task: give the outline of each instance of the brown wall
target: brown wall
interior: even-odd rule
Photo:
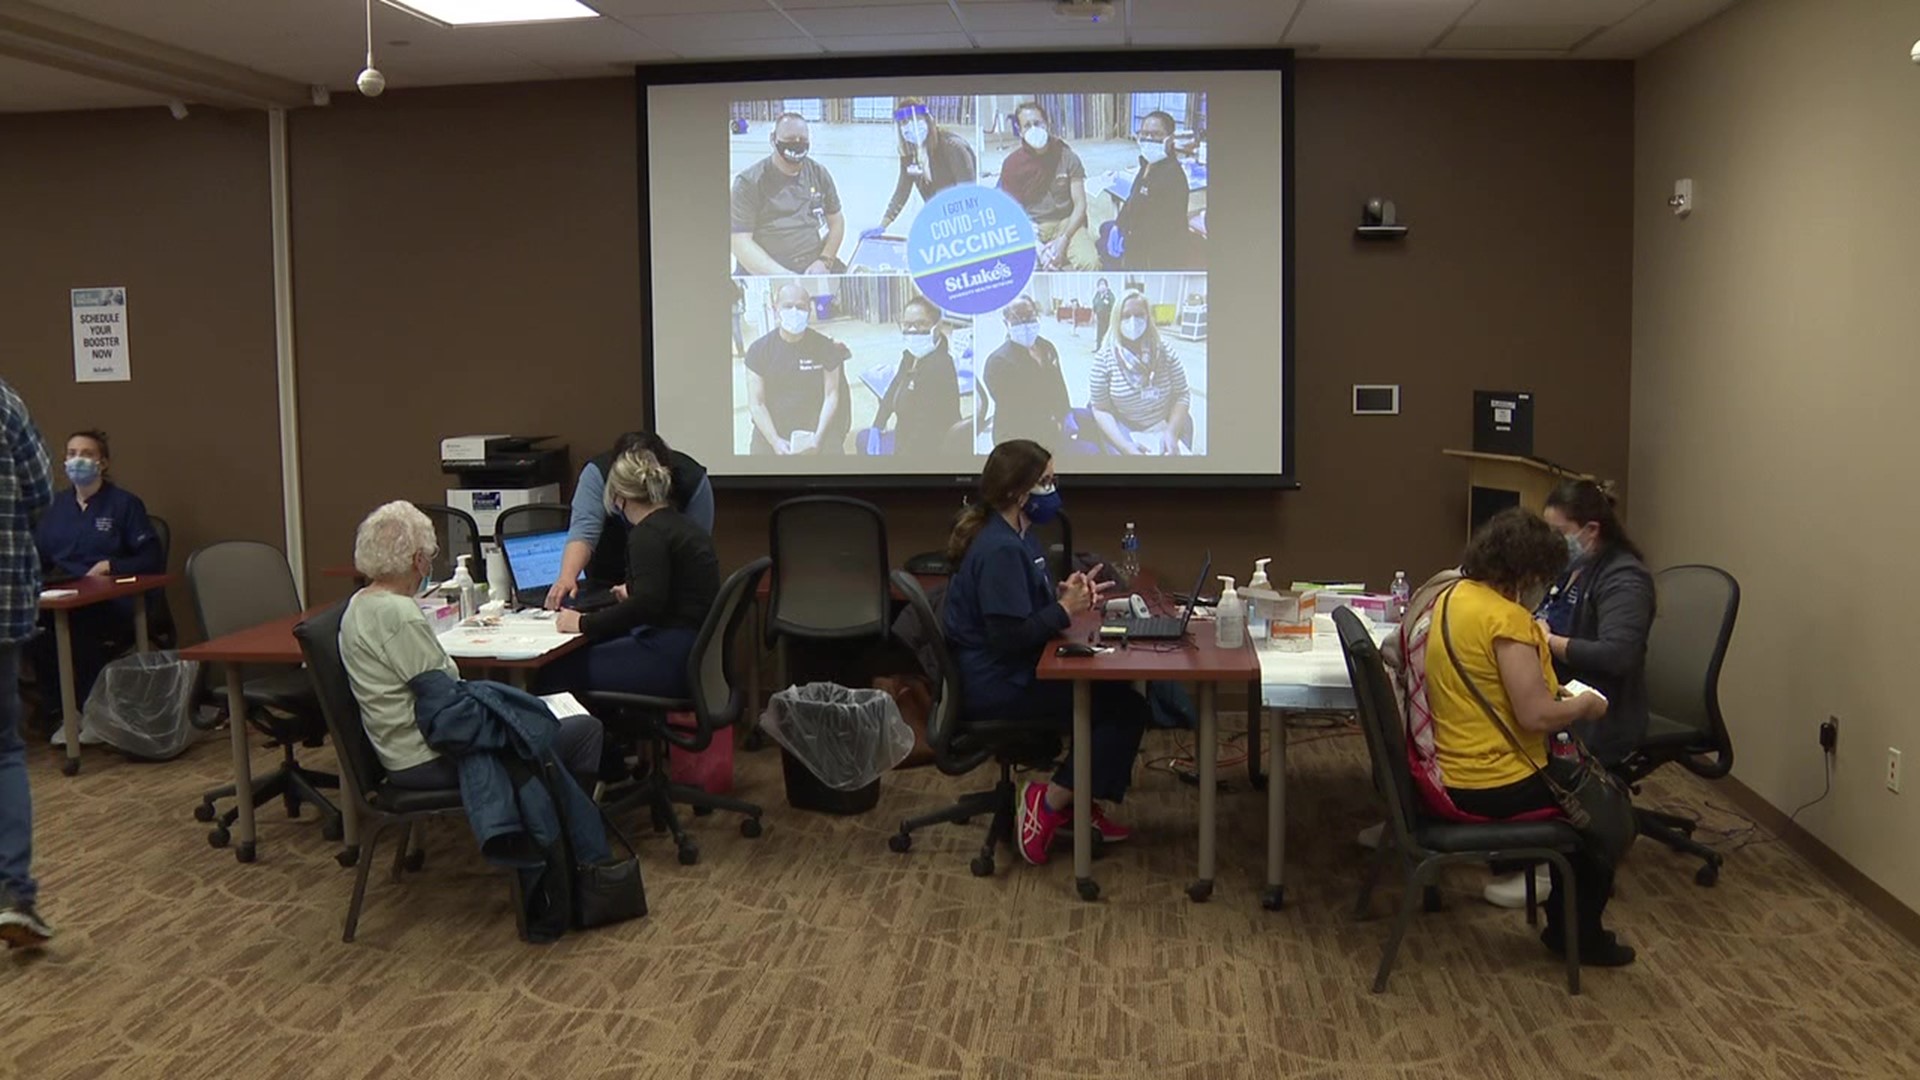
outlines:
[[[69,430],[101,426],[112,438],[113,475],[174,529],[172,569],[178,573],[189,550],[214,539],[241,537],[283,544],[275,375],[266,122],[262,115],[195,110],[189,122],[176,122],[163,109],[0,115],[0,373],[19,390],[58,457]],[[127,287],[131,382],[79,385],[74,381],[69,288],[108,285]],[[191,607],[176,587],[173,610],[190,633]]]
[[[1633,92],[1628,64],[1302,62],[1297,78],[1297,470],[1299,493],[1066,489],[1082,547],[1111,550],[1125,519],[1140,523],[1148,562],[1179,578],[1211,547],[1222,570],[1243,575],[1255,555],[1274,554],[1279,575],[1386,580],[1397,567],[1420,575],[1455,556],[1465,515],[1463,472],[1438,451],[1470,442],[1470,390],[1491,387],[1535,390],[1541,454],[1616,477],[1626,470]],[[394,92],[374,103],[346,96],[291,117],[296,328],[310,582],[321,599],[340,592],[317,569],[347,560],[356,518],[386,498],[438,499],[445,484],[435,464],[438,437],[487,429],[556,434],[573,446],[576,465],[641,416],[634,87],[626,79]],[[0,207],[33,223],[29,253],[1,265],[0,333],[31,322],[32,349],[53,371],[38,395],[72,394],[63,289],[108,282],[118,263],[75,261],[96,248],[141,270],[180,267],[132,297],[135,372],[154,375],[66,415],[104,419],[147,464],[135,480],[159,508],[204,524],[196,539],[229,532],[279,537],[263,124],[196,113],[185,124],[132,112],[0,120],[10,157],[18,132],[58,167],[0,174]],[[164,311],[149,289],[190,290],[192,373],[178,376],[209,409],[135,411],[164,389],[157,321]],[[957,491],[873,493],[888,512],[895,558],[941,545]],[[723,492],[718,537],[728,564],[764,552],[769,492]],[[1402,245],[1360,245],[1351,238],[1362,200],[1376,193],[1394,198],[1414,231]],[[1403,416],[1351,418],[1347,390],[1354,381],[1403,383]],[[118,199],[131,210],[92,220],[94,245],[75,245],[62,220],[76,200],[112,207]],[[97,136],[125,131],[143,157],[98,153]],[[206,444],[211,461],[182,453]]]

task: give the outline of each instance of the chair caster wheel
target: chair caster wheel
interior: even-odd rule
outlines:
[[[416,850],[408,853],[403,860],[403,866],[406,871],[413,872],[419,872],[425,867],[425,850]]]
[[[1437,887],[1429,885],[1423,888],[1423,910],[1427,913],[1435,913],[1443,910],[1440,892]]]
[[[64,775],[70,777],[75,776],[80,770],[80,761],[77,759],[69,758],[62,763],[61,770]]]
[[[332,817],[323,821],[321,828],[323,839],[332,842],[341,841],[344,837],[344,825],[340,818]]]
[[[1283,909],[1285,900],[1284,885],[1274,885],[1265,889],[1262,895],[1262,907],[1269,911],[1279,911]]]
[[[215,806],[211,803],[204,803],[194,807],[193,816],[196,821],[204,823],[212,822],[215,817]]]
[[[334,856],[335,860],[338,865],[344,868],[350,868],[356,865],[359,857],[359,850],[357,846],[343,849]]]
[[[1712,887],[1718,883],[1719,865],[1712,863],[1708,863],[1699,868],[1694,877],[1696,884],[1702,887]]]
[[[691,866],[697,864],[700,852],[696,845],[690,843],[679,848],[677,855],[679,863],[684,866]]]
[[[888,837],[887,844],[890,851],[904,854],[911,850],[912,842],[911,835],[903,832],[894,834]]]
[[[747,817],[742,820],[739,827],[741,836],[748,839],[760,838],[764,831],[763,823],[759,818]]]
[[[713,807],[701,806],[692,807],[694,817],[706,817],[712,815],[714,811]]]
[[[301,815],[302,805],[298,800],[287,800],[284,805],[289,819],[299,819]]]
[[[223,827],[217,827],[209,831],[207,838],[211,847],[218,849],[227,847],[230,841],[230,831]]]
[[[1209,900],[1213,891],[1213,881],[1204,879],[1192,882],[1187,889],[1187,894],[1190,900],[1195,903],[1203,903]]]
[[[1092,879],[1076,879],[1076,887],[1079,897],[1084,901],[1092,902],[1098,899],[1100,892],[1098,884]]]
[[[995,862],[992,858],[984,856],[976,856],[969,862],[969,869],[974,877],[991,877],[995,871]],[[904,851],[905,847],[897,849]]]
[[[256,858],[255,843],[247,842],[238,846],[235,851],[237,862],[252,864]]]

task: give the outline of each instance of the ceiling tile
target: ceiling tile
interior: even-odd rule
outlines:
[[[1650,0],[1481,0],[1460,19],[1461,26],[1538,26],[1571,25],[1591,27],[1609,26],[1647,6]]]
[[[1116,22],[1114,25],[1061,31],[975,31],[972,35],[981,48],[1003,51],[1028,51],[1040,49],[1117,48],[1125,45],[1123,28]]]
[[[1278,32],[1270,36],[1261,36],[1245,34],[1230,26],[1216,25],[1205,28],[1171,29],[1134,27],[1128,38],[1134,46],[1216,48],[1272,46],[1279,41]]]
[[[1125,0],[1115,2],[1115,16],[1098,24],[1056,15],[1053,4],[1044,0],[1023,0],[1019,2],[984,2],[980,0],[959,0],[961,21],[969,31],[1005,31],[1030,30],[1057,33],[1078,30],[1093,31],[1124,30]]]
[[[962,31],[950,7],[943,6],[897,5],[797,10],[790,13],[806,32],[816,36],[905,35]]]
[[[758,12],[768,10],[767,0],[582,0],[604,14],[625,21],[632,17],[741,11]]]
[[[1544,60],[1565,61],[1570,59],[1565,49],[1456,49],[1434,48],[1421,53],[1419,58],[1441,60]]]
[[[637,63],[671,58],[673,54],[635,30],[610,18],[513,27],[477,28],[473,40],[549,67],[618,62]]]
[[[679,52],[683,43],[699,42],[720,43],[731,41],[741,43],[758,40],[803,37],[803,33],[784,14],[765,8],[757,12],[714,13],[634,18],[626,22],[651,40]],[[747,49],[733,53],[739,56],[754,51]]]
[[[814,9],[852,8],[912,4],[916,6],[948,7],[947,0],[767,0],[779,8],[793,12]]]
[[[878,54],[901,53],[964,52],[972,49],[972,43],[966,34],[957,32],[932,34],[829,37],[816,37],[816,41],[830,52],[845,54]]]
[[[1325,49],[1396,50],[1423,49],[1433,44],[1470,7],[1474,0],[1305,0],[1286,35],[1287,44],[1315,44]]]
[[[1137,43],[1142,29],[1188,31],[1203,31],[1245,44],[1258,40],[1278,40],[1299,7],[1299,0],[1131,0],[1131,6],[1122,0],[1116,6],[1127,12],[1127,24]]]
[[[1638,58],[1719,14],[1734,4],[1737,0],[1656,0],[1649,5],[1600,34],[1577,50],[1575,55],[1582,58]]]
[[[1502,50],[1506,49],[1565,50],[1601,28],[1590,25],[1497,26],[1472,26],[1460,25],[1450,31],[1434,48],[1453,50]]]
[[[824,51],[812,38],[796,37],[783,39],[735,40],[722,39],[698,40],[673,45],[675,52],[685,59],[738,59],[816,55]]]

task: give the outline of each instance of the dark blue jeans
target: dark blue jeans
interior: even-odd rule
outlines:
[[[37,884],[30,874],[32,850],[32,809],[24,743],[20,729],[22,709],[18,693],[18,679],[21,645],[17,643],[0,643],[0,891],[5,893],[0,902],[34,903],[37,895]]]
[[[698,632],[692,629],[640,627],[626,634],[596,642],[553,663],[543,670],[538,684],[540,693],[591,691],[612,691],[662,697],[683,697],[689,690],[686,679],[687,660]]]
[[[1142,737],[1151,719],[1150,703],[1127,683],[1095,682],[1091,684],[1091,768],[1094,800],[1120,802],[1129,788]],[[1036,679],[1018,703],[995,712],[997,716],[1050,721],[1070,737],[1073,712],[1073,686],[1067,682]],[[1058,768],[1052,780],[1069,789],[1073,786],[1072,764],[1070,759]]]

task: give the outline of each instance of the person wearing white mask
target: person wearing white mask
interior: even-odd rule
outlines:
[[[1110,230],[1103,230],[1101,252],[1124,269],[1155,270],[1185,269],[1190,265],[1187,217],[1190,192],[1189,180],[1173,153],[1174,122],[1167,112],[1155,110],[1143,117],[1138,135],[1139,167],[1132,180],[1130,192]]]
[[[1110,450],[1127,455],[1173,455],[1190,450],[1193,439],[1190,391],[1185,369],[1154,326],[1149,303],[1143,293],[1129,290],[1121,300],[1110,334],[1096,355],[1090,382],[1088,405]]]
[[[108,438],[101,430],[75,432],[67,441],[64,467],[71,487],[56,495],[35,525],[34,536],[45,578],[50,581],[83,577],[104,577],[163,572],[164,552],[141,499],[111,480]],[[83,705],[105,663],[134,640],[134,599],[125,599],[87,606],[70,612],[75,701]],[[58,692],[59,666],[50,613],[41,616],[42,631],[29,646],[45,718],[54,729],[53,741],[63,742]]]
[[[1078,154],[1054,132],[1050,116],[1037,101],[1018,104],[1014,116],[1023,143],[1009,154],[1002,165],[998,185],[1024,207],[1035,225],[1039,248],[1040,270],[1100,270],[1092,233],[1088,229],[1088,208],[1084,165]]]
[[[803,285],[789,282],[775,292],[776,326],[749,346],[744,364],[752,431],[750,454],[842,454],[848,428],[847,386],[842,366],[852,355],[849,347],[810,328],[815,303]]]
[[[883,235],[905,208],[912,193],[917,190],[925,204],[941,191],[959,184],[972,183],[978,174],[975,152],[962,135],[937,124],[923,100],[909,97],[900,99],[894,113],[899,164],[898,180],[890,201],[878,224],[862,232],[861,239]]]
[[[871,428],[874,433],[885,432],[890,420],[895,422],[894,454],[907,455],[939,453],[949,432],[961,421],[957,369],[941,326],[942,314],[930,300],[917,295],[906,303],[902,316],[903,350],[898,367],[878,408]]]
[[[1000,312],[1007,330],[1007,341],[987,357],[983,367],[983,381],[992,405],[991,431],[995,443],[1022,438],[1044,443],[1058,441],[1071,406],[1057,348],[1040,334],[1039,307],[1030,297],[1016,297]]]

